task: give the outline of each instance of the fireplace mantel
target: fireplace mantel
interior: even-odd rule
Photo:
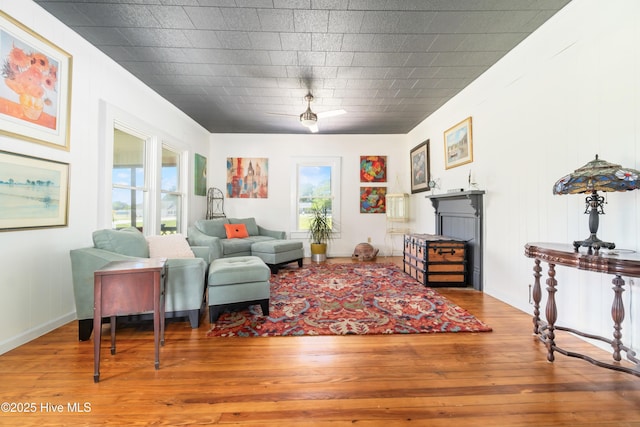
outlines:
[[[440,194],[428,195],[424,197],[430,199],[435,210],[436,234],[467,240],[469,252],[468,258],[470,275],[469,280],[474,289],[482,290],[483,286],[482,281],[483,225],[483,196],[485,192],[481,190],[451,192]]]

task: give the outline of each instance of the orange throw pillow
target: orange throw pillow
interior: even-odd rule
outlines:
[[[224,224],[226,235],[228,239],[237,238],[244,238],[249,237],[249,235],[245,224]]]

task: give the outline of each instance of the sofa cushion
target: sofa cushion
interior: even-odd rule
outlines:
[[[243,224],[246,226],[249,236],[255,236],[259,235],[259,230],[255,218],[251,217],[252,218],[229,218],[229,223],[234,224]]]
[[[136,227],[129,227],[118,230],[106,229],[93,231],[93,241],[96,248],[101,249],[120,254],[125,255],[142,258],[149,258],[149,250],[147,242],[143,234]]]
[[[250,240],[246,239],[227,239],[222,241],[223,247],[223,257],[236,256],[246,254],[251,254],[251,246],[254,242]]]
[[[197,220],[194,225],[198,230],[207,235],[224,239],[226,238],[226,233],[224,225],[229,223],[229,220],[226,218],[216,218],[207,220],[203,219]]]
[[[146,239],[148,243],[150,257],[159,257],[171,259],[182,258],[194,258],[195,256],[188,243],[184,235],[177,233],[178,234],[161,235],[147,236]]]
[[[238,238],[244,238],[249,237],[249,235],[245,224],[225,224],[226,237],[229,239]]]

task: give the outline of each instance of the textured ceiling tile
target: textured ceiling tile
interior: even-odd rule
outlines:
[[[298,51],[298,64],[302,66],[323,66],[326,64],[325,59],[326,55],[325,52],[310,52]]]
[[[329,12],[325,10],[294,10],[294,28],[296,32],[326,32],[328,29],[328,20]]]
[[[326,56],[326,66],[348,66],[352,65],[353,61],[354,53],[352,52],[328,52]]]
[[[374,66],[397,65],[405,65],[410,55],[407,53],[380,53],[360,52],[356,52],[354,55],[353,66]]]
[[[260,31],[261,26],[256,9],[240,8],[221,8],[220,11],[226,24],[226,29],[232,30],[249,31]]]
[[[293,11],[288,9],[260,9],[258,13],[262,31],[294,32]]]
[[[311,42],[313,42],[311,46],[312,50],[317,51],[336,52],[341,50],[343,42],[343,34],[314,33],[313,32]]]
[[[364,15],[364,12],[354,11],[331,10],[329,16],[329,26],[328,31],[331,33],[359,33]]]
[[[271,64],[276,65],[297,65],[297,52],[293,51],[269,51],[268,53],[270,58]]]
[[[160,6],[156,7],[150,8],[151,13],[155,19],[159,22],[160,26],[164,28],[187,29],[192,29],[194,26],[182,7],[172,6]]]
[[[226,23],[219,8],[209,7],[185,7],[184,9],[192,23],[194,24],[197,29],[214,30],[227,30]]]
[[[311,0],[273,0],[273,6],[276,8],[281,8],[302,9],[307,9],[311,7]]]
[[[130,46],[129,40],[121,33],[119,29],[111,27],[102,27],[93,29],[86,27],[78,27],[73,28],[88,41],[94,45],[99,47],[120,45],[125,46]]]
[[[397,12],[365,12],[360,30],[363,33],[388,33],[397,31],[397,26],[401,13]]]
[[[303,50],[311,51],[311,34],[307,33],[281,33],[280,36],[281,44],[283,50],[296,50],[294,51]]]
[[[140,5],[110,4],[78,4],[76,7],[83,15],[87,17],[96,25],[102,26],[123,27],[140,27],[157,28],[161,26],[160,24],[152,14],[149,7]]]
[[[125,38],[129,41],[131,45],[137,46],[156,47],[191,47],[191,43],[185,35],[182,30],[159,29],[145,28],[121,28],[120,31]]]
[[[253,49],[264,50],[279,50],[283,47],[281,45],[280,34],[276,32],[249,32],[248,35],[252,45]]]
[[[187,38],[193,47],[200,48],[212,48],[217,49],[223,47],[217,37],[217,32],[212,30],[185,30],[184,33]]]
[[[437,34],[433,42],[429,47],[428,52],[447,52],[461,50],[465,50],[460,48],[461,44],[465,41],[467,37],[472,37],[475,35],[459,34]]]
[[[217,31],[216,35],[222,49],[248,49],[252,48],[252,44],[247,33],[239,31]]]

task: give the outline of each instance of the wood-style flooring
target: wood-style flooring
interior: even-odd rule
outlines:
[[[193,330],[186,321],[167,322],[166,345],[161,349],[160,370],[154,370],[152,322],[117,329],[118,354],[109,354],[108,324],[102,344],[101,382],[93,383],[93,341],[78,342],[76,321],[0,356],[0,426],[101,426],[165,425],[170,426],[220,424],[238,426],[388,426],[405,425],[438,426],[640,426],[640,378],[596,367],[582,360],[557,355],[554,364],[546,361],[546,348],[532,336],[531,316],[484,294],[469,289],[439,288],[439,292],[494,327],[492,333],[456,333],[413,335],[229,338],[206,338],[209,322],[204,314],[200,328]],[[567,334],[558,336],[564,347],[609,360],[611,355]],[[401,263],[398,258],[382,258],[377,261]],[[329,262],[350,262],[346,258]]]

